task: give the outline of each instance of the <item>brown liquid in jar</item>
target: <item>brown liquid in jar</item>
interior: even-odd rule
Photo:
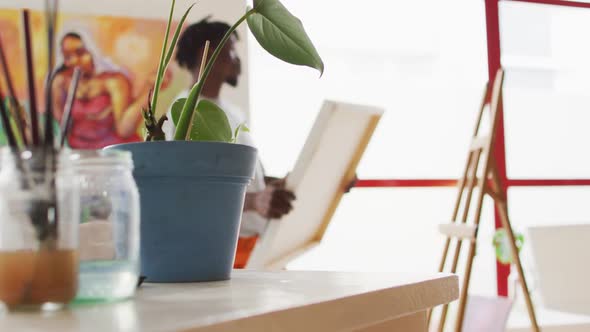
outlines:
[[[40,305],[46,303],[67,303],[74,299],[77,291],[78,275],[78,259],[76,250],[44,250],[36,251],[22,251],[0,252],[0,300],[10,307],[21,305]]]

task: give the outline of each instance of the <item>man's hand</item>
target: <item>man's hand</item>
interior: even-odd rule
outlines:
[[[245,211],[255,211],[265,218],[278,219],[287,214],[292,210],[292,202],[295,198],[295,195],[290,191],[285,188],[285,179],[270,182],[262,192],[250,193],[246,194]]]

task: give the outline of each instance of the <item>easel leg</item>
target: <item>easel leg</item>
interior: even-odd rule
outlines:
[[[521,285],[533,331],[538,332],[540,331],[537,321],[533,303],[531,299],[526,280],[524,270],[523,270],[515,238],[508,215],[507,204],[507,198],[504,196],[499,196],[501,186],[500,185],[497,169],[495,167],[495,162],[492,162],[492,166],[490,172],[491,182],[492,188],[495,193],[494,197],[495,206],[499,213],[502,225],[508,236],[511,254],[514,258]]]
[[[512,228],[508,218],[506,202],[502,201],[496,201],[496,206],[499,212],[503,226],[508,236],[511,253],[514,258],[514,262],[516,266],[527,308],[533,331],[538,332],[540,331],[537,321],[533,304],[529,293],[524,271],[521,262]]]
[[[450,247],[451,241],[450,237],[445,240],[445,244],[442,257],[440,263],[438,272],[443,272],[446,261],[446,258]],[[427,311],[427,326],[430,326],[431,321],[432,317],[432,313],[434,309],[435,308],[432,308]]]
[[[450,273],[456,273],[456,271],[460,254],[462,244],[462,240],[457,240],[454,252],[453,260]],[[449,304],[444,304],[442,308],[438,330],[439,332],[443,332],[446,322],[449,306]],[[446,240],[450,242],[450,238]]]
[[[463,281],[463,286],[462,284],[458,311],[457,320],[455,323],[455,332],[462,332],[463,323],[466,309],[468,294],[473,262],[475,257],[476,243],[475,240],[471,242],[469,247],[467,264]]]

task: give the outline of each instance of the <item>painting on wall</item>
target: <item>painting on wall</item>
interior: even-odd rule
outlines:
[[[141,110],[147,103],[149,93],[155,78],[166,25],[166,21],[120,17],[78,15],[63,13],[57,23],[55,80],[52,89],[54,113],[58,122],[62,116],[67,91],[75,67],[80,68],[82,75],[72,112],[72,126],[67,138],[69,146],[78,149],[97,149],[108,145],[142,140],[143,125]],[[22,39],[21,15],[19,10],[0,10],[0,32],[17,97],[24,105],[28,105],[25,81],[26,77]],[[43,112],[43,96],[45,77],[47,73],[47,47],[44,18],[41,12],[32,12],[31,25],[38,107]],[[182,76],[175,70],[168,70],[158,105],[159,113],[165,112],[173,97],[185,84]],[[4,83],[0,80],[1,91],[6,91]]]

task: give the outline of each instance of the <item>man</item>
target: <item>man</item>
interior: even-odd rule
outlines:
[[[236,268],[244,268],[258,237],[264,230],[269,219],[278,219],[291,211],[294,194],[284,188],[284,180],[265,177],[260,162],[258,162],[255,177],[248,189],[246,196],[235,265]],[[225,111],[233,131],[241,124],[246,122],[246,117],[241,110],[221,99],[220,94],[222,86],[226,83],[233,87],[237,86],[239,76],[241,72],[241,64],[234,46],[239,38],[236,32],[228,41],[219,55],[209,75],[203,88],[201,97],[213,101]],[[210,41],[210,48],[209,55],[211,55],[225,34],[231,27],[223,22],[210,22],[205,19],[187,27],[181,35],[176,48],[176,60],[179,66],[189,71],[192,76],[191,88],[198,79],[200,66],[206,40]],[[248,132],[240,132],[237,143],[254,146],[253,141]],[[173,138],[174,128],[172,121],[166,121],[163,128],[168,140]],[[188,90],[181,93],[177,98],[182,98],[188,96]],[[169,113],[167,118],[172,119]]]

